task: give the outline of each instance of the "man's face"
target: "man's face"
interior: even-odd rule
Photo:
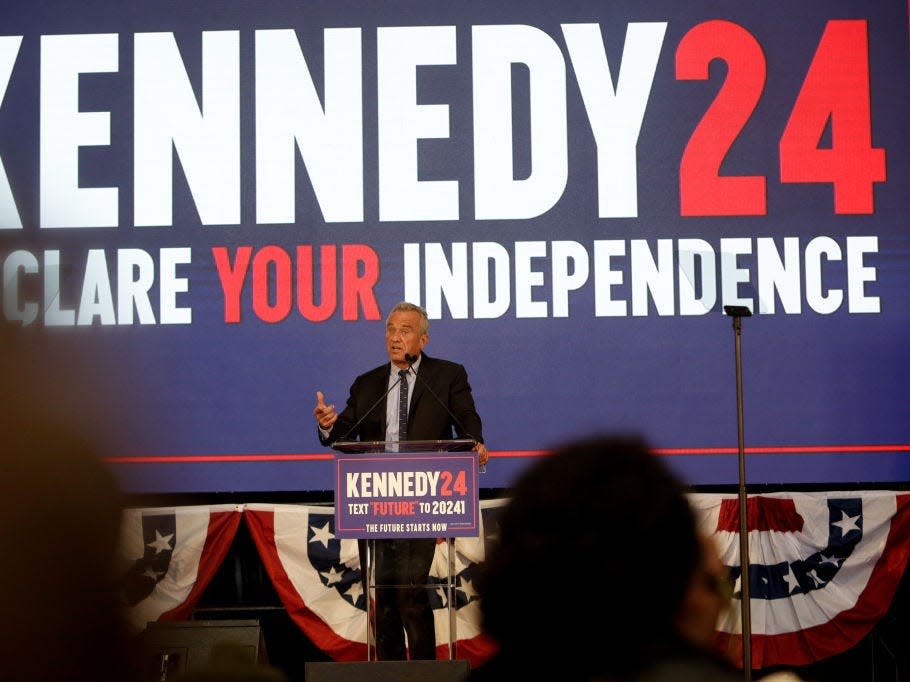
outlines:
[[[421,332],[421,323],[422,319],[419,313],[412,311],[397,311],[390,315],[386,328],[386,346],[389,357],[394,364],[402,368],[408,367],[405,358],[406,354],[418,356],[428,340],[428,335]]]

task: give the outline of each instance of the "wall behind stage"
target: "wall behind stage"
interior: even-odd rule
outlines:
[[[426,306],[432,319],[427,353],[466,364],[494,457],[481,485],[502,488],[535,456],[565,438],[599,430],[640,430],[692,484],[736,483],[737,432],[733,325],[722,306],[748,306],[742,337],[747,472],[752,483],[890,485],[910,480],[908,375],[910,158],[906,125],[910,88],[908,9],[906,1],[810,3],[616,2],[396,2],[142,3],[134,7],[100,0],[78,4],[53,1],[6,7],[0,44],[0,249],[4,322],[24,326],[56,366],[104,381],[105,389],[70,395],[75,410],[90,407],[85,423],[103,430],[112,464],[131,492],[317,491],[332,489],[332,452],[319,446],[311,414],[317,388],[341,407],[353,376],[382,363],[384,316],[405,297]]]

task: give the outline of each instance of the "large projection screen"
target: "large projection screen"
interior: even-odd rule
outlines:
[[[749,481],[760,485],[890,486],[910,480],[910,133],[910,49],[907,2],[613,2],[465,1],[190,3],[49,2],[7,4],[0,41],[0,250],[3,322],[23,328],[49,360],[83,378],[71,401],[92,409],[85,421],[105,430],[105,452],[127,491],[141,493],[331,490],[332,451],[319,445],[312,413],[317,389],[340,408],[355,376],[384,362],[384,315],[403,298],[421,304],[432,318],[427,353],[466,365],[492,456],[481,486],[506,488],[527,463],[565,439],[601,431],[639,432],[693,486],[736,484],[738,443],[733,325],[722,306],[748,306],[742,327],[744,435]]]

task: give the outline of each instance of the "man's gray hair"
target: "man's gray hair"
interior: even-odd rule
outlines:
[[[389,319],[393,313],[400,312],[415,312],[419,314],[421,318],[421,325],[420,334],[428,334],[429,326],[429,319],[426,310],[420,306],[406,301],[402,301],[397,304],[390,310],[386,320],[387,324]]]

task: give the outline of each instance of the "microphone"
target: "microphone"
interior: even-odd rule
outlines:
[[[414,374],[416,380],[421,382],[437,402],[446,412],[464,434],[477,444],[478,440],[471,434],[467,431],[460,421],[444,401],[442,401],[429,385],[413,367],[413,363],[417,361],[418,356],[410,354],[405,354],[404,358],[408,365],[408,371]],[[485,473],[485,464],[479,467],[479,473]]]
[[[401,375],[369,408],[353,425],[342,437],[337,439],[332,443],[331,447],[335,448],[336,444],[347,440],[347,439],[365,419],[388,395],[391,391],[397,387],[402,380],[402,376]]]

